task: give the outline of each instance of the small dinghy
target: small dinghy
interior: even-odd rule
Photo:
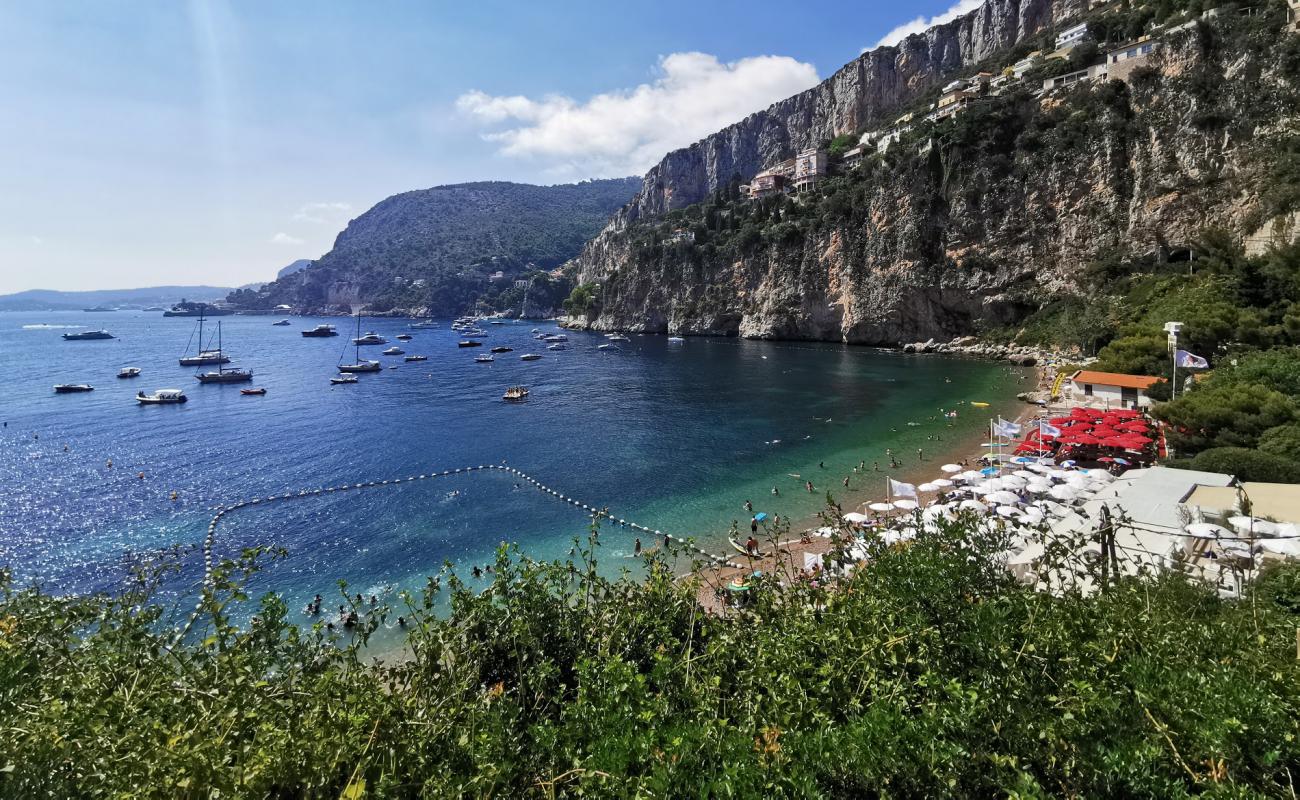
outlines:
[[[245,388],[240,390],[241,395],[252,396],[258,396],[265,395],[268,391],[262,387],[255,387],[253,388]]]
[[[77,393],[93,391],[94,387],[88,384],[61,384],[53,386],[55,393]]]

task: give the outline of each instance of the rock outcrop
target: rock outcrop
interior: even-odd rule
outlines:
[[[861,125],[902,96],[901,63],[922,60],[927,66],[909,80],[918,85],[936,81],[1072,12],[1064,3],[989,2],[975,14],[910,40],[892,56],[895,90],[882,100],[881,50],[847,67],[850,72],[874,64],[870,79],[854,84],[842,71],[825,84],[668,158],[646,177],[646,190],[568,266],[580,283],[600,285],[596,301],[569,321],[576,327],[897,345],[1009,327],[1046,303],[1076,291],[1078,277],[1096,263],[1176,256],[1212,226],[1243,238],[1279,213],[1276,185],[1287,173],[1273,159],[1297,150],[1295,57],[1275,18],[1226,15],[1165,38],[1165,48],[1123,82],[1111,81],[1037,96],[1026,88],[983,102],[955,119],[927,126],[812,195],[751,202],[717,195],[689,208],[656,214],[707,194],[740,161],[750,170],[772,153]],[[674,240],[673,229],[690,227],[694,242]]]

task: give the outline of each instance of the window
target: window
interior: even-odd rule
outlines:
[[[1094,393],[1092,384],[1084,384],[1084,396],[1091,397]]]

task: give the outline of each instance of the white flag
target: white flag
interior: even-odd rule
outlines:
[[[1007,421],[999,417],[994,427],[995,434],[1002,437],[1009,438],[1019,435],[1021,428],[1019,424]]]
[[[889,477],[888,482],[890,495],[892,496],[917,498],[917,490],[915,485],[909,483],[899,482]]]
[[[1062,432],[1061,428],[1054,426],[1044,421],[1039,423],[1039,431],[1040,437],[1057,437],[1061,436]]]

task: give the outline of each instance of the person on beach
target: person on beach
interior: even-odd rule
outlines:
[[[918,461],[924,460],[923,453],[923,449],[918,447],[917,451]]]
[[[757,540],[751,535],[746,542],[745,547],[747,554],[751,556],[758,556],[759,544]]]
[[[751,534],[756,533],[758,529],[758,523],[756,517],[751,518]]]

